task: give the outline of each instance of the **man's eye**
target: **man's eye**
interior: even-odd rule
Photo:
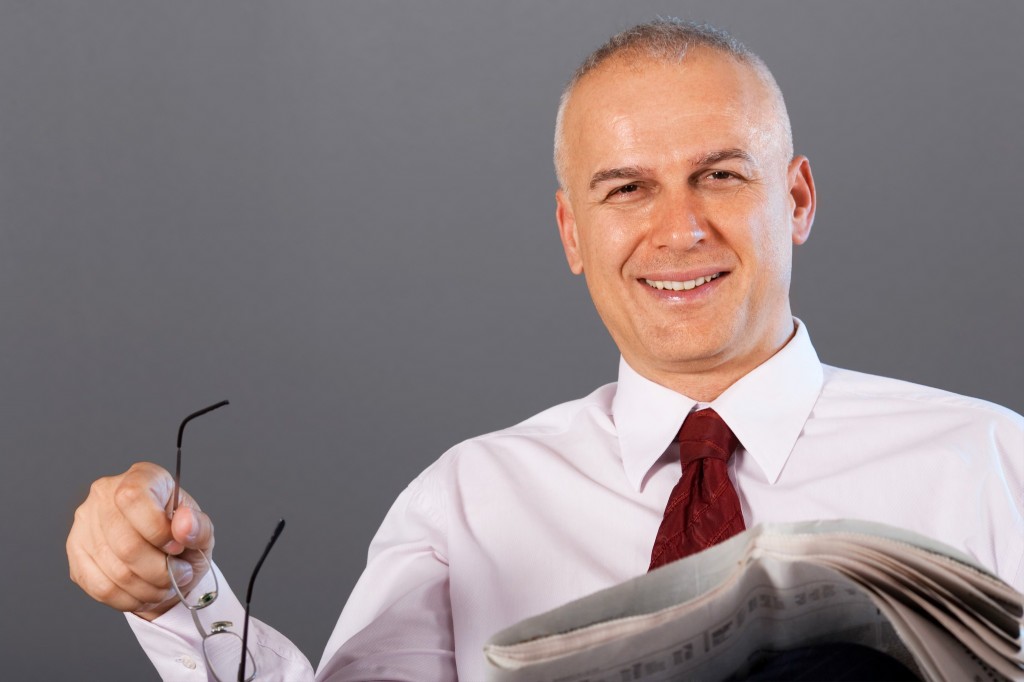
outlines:
[[[727,171],[713,171],[706,176],[713,180],[727,180],[735,177],[733,174]]]
[[[636,183],[630,183],[616,189],[612,194],[627,194],[635,192],[640,188]]]

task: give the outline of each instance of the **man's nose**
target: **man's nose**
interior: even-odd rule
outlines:
[[[706,238],[706,231],[702,223],[699,208],[691,197],[678,196],[672,197],[665,197],[665,201],[659,206],[652,217],[650,236],[654,247],[686,250],[691,248]]]

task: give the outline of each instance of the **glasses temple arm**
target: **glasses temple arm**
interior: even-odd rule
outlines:
[[[174,480],[174,488],[172,500],[172,514],[177,508],[179,503],[180,483],[181,453],[181,446],[184,428],[188,422],[195,418],[224,406],[230,404],[228,400],[224,400],[201,409],[189,415],[180,423],[177,434],[177,447],[176,466]]]
[[[241,682],[245,680],[245,671],[250,608],[250,604],[254,583],[257,575],[262,565],[284,528],[286,522],[282,517],[279,521],[273,533],[271,538],[259,559],[253,571],[249,581],[246,593],[241,655],[239,666],[238,679]]]

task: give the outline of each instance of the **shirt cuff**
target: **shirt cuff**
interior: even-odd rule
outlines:
[[[179,603],[151,622],[131,613],[125,614],[129,624],[143,649],[163,680],[177,682],[195,682],[214,679],[208,672],[202,648],[202,636],[197,630],[189,610]],[[313,671],[307,659],[289,640],[272,628],[254,619],[250,619],[249,649],[256,660],[258,679],[270,680],[283,679],[300,681],[313,679]],[[209,634],[213,622],[226,621],[232,623],[227,629],[241,637],[244,623],[244,610],[217,566],[212,564],[212,573],[202,578],[192,591],[208,592],[214,589],[214,573],[217,581],[218,596],[213,604],[198,611],[199,620]]]
[[[154,620],[148,621],[132,613],[125,613],[126,618],[138,641],[163,680],[168,681],[194,682],[208,679],[202,647],[202,638],[195,625],[187,608],[179,603]],[[216,575],[219,591],[217,600],[201,612],[200,619],[205,624],[220,620],[228,620],[234,622],[234,618],[228,614],[238,603],[217,567],[213,565],[212,570]],[[210,591],[215,587],[212,573],[203,577],[193,590]]]

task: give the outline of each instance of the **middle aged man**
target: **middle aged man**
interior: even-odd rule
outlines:
[[[479,680],[485,675],[481,646],[495,630],[647,571],[667,501],[680,476],[679,446],[672,443],[689,412],[711,406],[740,441],[727,468],[746,524],[849,516],[902,526],[965,550],[1020,590],[1024,585],[1024,419],[1004,408],[941,391],[824,366],[818,360],[805,327],[792,317],[789,300],[792,245],[807,240],[815,212],[815,190],[808,159],[793,154],[788,118],[781,94],[762,61],[719,30],[661,20],[617,35],[584,63],[565,90],[556,132],[557,220],[569,267],[585,278],[598,311],[622,354],[618,382],[513,427],[458,444],[402,492],[371,545],[367,569],[351,595],[321,662],[318,679]],[[164,679],[203,679],[199,634],[187,612],[169,596],[164,549],[192,561],[195,548],[212,549],[212,524],[189,499],[169,523],[170,476],[156,465],[140,464],[120,476],[99,480],[79,511],[67,545],[73,578],[92,596],[128,614],[135,632]],[[257,622],[254,650],[262,679],[309,679],[313,671],[286,638]],[[204,622],[242,620],[237,600],[223,585],[219,600],[199,614]],[[211,580],[176,558],[172,568],[195,590],[204,590]],[[325,534],[324,543],[346,542]]]

